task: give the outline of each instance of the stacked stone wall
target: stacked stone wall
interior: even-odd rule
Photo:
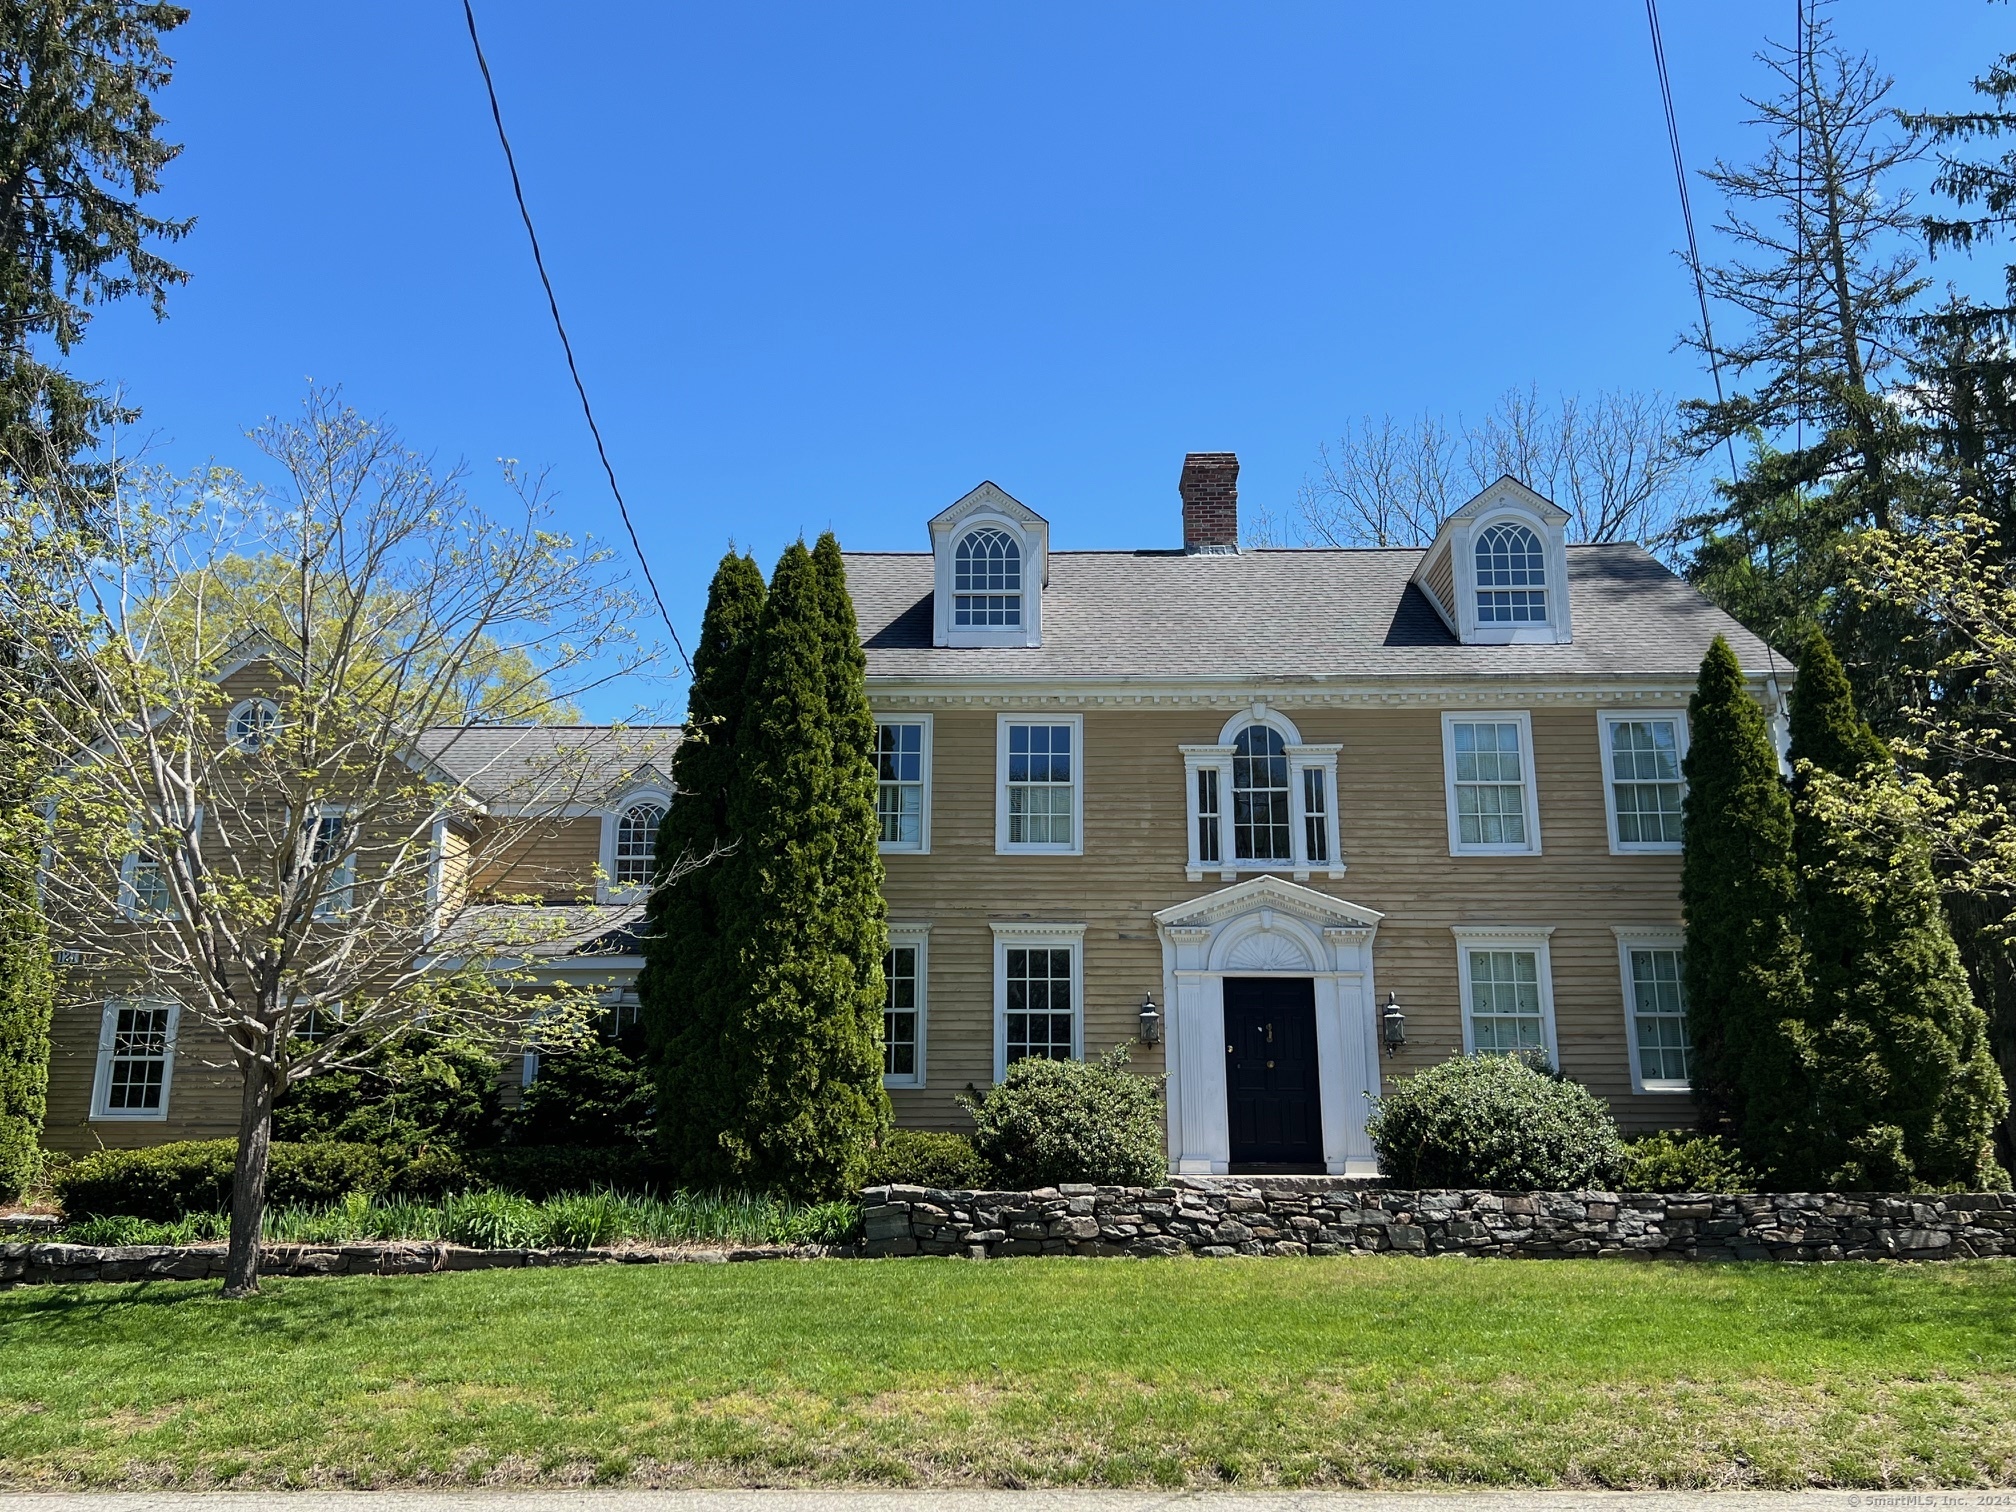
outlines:
[[[1068,1185],[1028,1192],[943,1191],[900,1185],[864,1192],[865,1253],[872,1256],[931,1255],[989,1258],[1017,1255],[1172,1256],[1398,1254],[1797,1261],[1969,1258],[2016,1254],[2016,1195],[2005,1193],[1924,1195],[1806,1193],[1772,1194],[1432,1191],[1401,1191],[1304,1181],[1254,1182],[1194,1179],[1155,1189]]]

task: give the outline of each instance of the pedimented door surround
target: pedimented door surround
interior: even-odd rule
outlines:
[[[1310,978],[1314,984],[1323,1163],[1329,1174],[1376,1175],[1378,1169],[1365,1128],[1369,1094],[1378,1091],[1377,1017],[1373,989],[1371,949],[1380,913],[1267,874],[1155,913],[1164,949],[1170,1153],[1178,1174],[1225,1174],[1230,1163],[1223,986],[1225,978],[1277,974]]]

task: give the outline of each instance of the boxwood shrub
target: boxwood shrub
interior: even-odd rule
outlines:
[[[994,1178],[1006,1189],[1024,1190],[1070,1182],[1141,1186],[1159,1186],[1166,1178],[1161,1080],[1128,1071],[1124,1045],[1095,1063],[1025,1059],[1010,1067],[1004,1079],[977,1099],[962,1099],[978,1125],[971,1141]]]
[[[1629,1190],[1653,1192],[1738,1192],[1759,1190],[1759,1178],[1732,1146],[1719,1136],[1693,1131],[1659,1131],[1628,1141],[1624,1186]]]
[[[108,1149],[89,1154],[57,1172],[51,1186],[68,1220],[121,1216],[167,1222],[194,1212],[215,1212],[229,1205],[236,1148],[234,1140],[175,1142],[144,1149]],[[269,1206],[326,1205],[355,1190],[374,1195],[388,1185],[394,1166],[380,1150],[370,1145],[331,1142],[272,1144],[268,1194]]]
[[[969,1136],[954,1132],[894,1129],[869,1156],[864,1186],[907,1185],[947,1190],[986,1188],[990,1181],[988,1169]]]
[[[1608,1107],[1585,1087],[1510,1055],[1457,1057],[1395,1082],[1391,1093],[1377,1100],[1367,1126],[1386,1178],[1399,1188],[1479,1188],[1509,1190],[1615,1189],[1626,1170],[1626,1149]]]

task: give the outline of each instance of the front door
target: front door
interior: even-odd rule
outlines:
[[[1230,1159],[1233,1166],[1322,1166],[1322,1149],[1313,980],[1294,977],[1228,978],[1224,981]]]

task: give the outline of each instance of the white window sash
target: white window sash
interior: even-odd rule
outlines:
[[[1667,1094],[1692,1092],[1690,1080],[1649,1079],[1644,1076],[1636,1008],[1636,985],[1631,958],[1633,950],[1673,951],[1682,955],[1681,965],[1684,972],[1685,931],[1677,928],[1612,927],[1617,940],[1627,1050],[1634,1094]]]
[[[929,923],[890,925],[889,943],[892,950],[898,948],[913,949],[916,953],[915,1002],[915,1071],[908,1075],[884,1073],[884,1087],[914,1089],[926,1087],[927,1058],[929,954]]]
[[[1683,848],[1680,841],[1661,842],[1627,841],[1620,838],[1617,780],[1614,773],[1612,746],[1614,725],[1630,723],[1670,723],[1674,729],[1677,758],[1684,764],[1689,744],[1688,725],[1684,709],[1598,711],[1599,754],[1610,854],[1680,854]],[[1683,766],[1680,782],[1683,801],[1686,791]]]
[[[1319,873],[1335,880],[1347,874],[1341,846],[1337,763],[1340,744],[1285,743],[1283,748],[1288,761],[1290,856],[1280,859],[1240,859],[1236,854],[1232,791],[1234,748],[1231,744],[1178,746],[1184,761],[1188,880],[1199,881],[1212,872],[1229,881],[1241,873],[1291,873],[1295,880],[1305,881]],[[1316,862],[1308,856],[1305,772],[1312,770],[1322,774],[1326,804],[1322,827],[1328,857]],[[1218,781],[1218,860],[1208,859],[1202,854],[1198,773],[1215,771]]]
[[[885,726],[911,725],[920,727],[920,747],[918,793],[918,838],[915,843],[900,841],[878,841],[878,849],[885,854],[929,854],[932,781],[933,716],[929,714],[890,714],[876,716],[879,752],[879,730]],[[881,784],[878,764],[878,828]]]
[[[1537,788],[1537,762],[1535,758],[1530,714],[1523,710],[1468,710],[1443,713],[1442,730],[1449,851],[1452,856],[1511,855],[1542,855]],[[1519,844],[1464,842],[1461,835],[1457,774],[1456,729],[1457,725],[1515,723],[1519,729],[1520,751],[1520,781],[1525,841]]]
[[[180,1005],[170,999],[108,999],[102,1012],[89,1115],[92,1121],[119,1122],[165,1121],[169,1112],[179,1027]],[[118,1016],[121,1009],[167,1009],[164,1051],[159,1058],[162,1066],[160,1106],[149,1109],[110,1108],[109,1104],[112,1071],[115,1058]],[[128,1057],[128,1059],[151,1059],[155,1057]]]
[[[342,805],[324,804],[314,809],[306,824],[310,831],[309,863],[311,867],[326,864],[314,861],[314,849],[320,842],[321,824],[332,817],[340,822],[336,841],[344,850],[329,871],[324,886],[313,904],[312,919],[324,921],[339,919],[353,908],[356,865],[355,839],[348,809]]]
[[[1549,943],[1553,926],[1496,929],[1475,927],[1453,927],[1458,960],[1460,1009],[1464,1054],[1478,1054],[1473,1017],[1473,989],[1471,952],[1475,951],[1510,951],[1534,954],[1544,1050],[1550,1065],[1561,1070],[1552,987]]]
[[[625,884],[617,882],[617,849],[619,832],[623,817],[630,808],[645,803],[655,804],[669,812],[672,795],[663,787],[641,787],[626,792],[599,811],[599,834],[597,900],[602,903],[625,903],[643,898],[649,891],[649,883]]]
[[[1084,799],[1086,759],[1082,716],[1074,714],[1045,716],[1002,715],[997,717],[996,854],[1031,854],[1082,855],[1084,851]],[[1010,842],[1010,729],[1017,727],[1064,726],[1071,730],[1071,780],[1069,787],[1071,837],[1069,844]]]
[[[1084,1059],[1084,975],[1083,942],[1086,927],[1083,923],[1023,922],[990,924],[994,934],[994,1082],[1001,1082],[1008,1068],[1007,1051],[1007,954],[1010,949],[1069,949],[1071,957],[1071,1059]]]

